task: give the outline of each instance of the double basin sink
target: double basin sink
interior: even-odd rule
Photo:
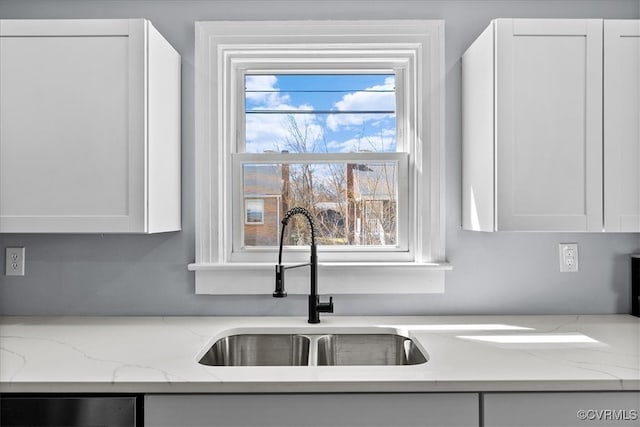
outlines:
[[[426,353],[409,337],[395,330],[383,330],[371,329],[364,331],[330,331],[323,333],[300,331],[279,331],[257,332],[255,330],[233,331],[213,341],[198,358],[200,364],[211,366],[383,366],[415,365],[427,362]]]

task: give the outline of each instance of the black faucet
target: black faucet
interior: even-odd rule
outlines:
[[[317,259],[317,249],[315,241],[315,226],[311,214],[307,209],[300,207],[295,207],[287,211],[281,222],[282,224],[279,249],[278,263],[275,267],[276,277],[275,289],[272,297],[280,298],[288,296],[285,291],[284,276],[285,270],[305,266],[310,266],[310,294],[308,298],[308,323],[316,324],[320,322],[319,313],[333,313],[333,302],[331,296],[329,302],[321,303],[317,291],[317,268],[318,264]],[[285,230],[291,217],[299,214],[305,216],[309,223],[311,231],[311,251],[310,262],[291,266],[284,266],[282,263],[282,255],[284,235]]]

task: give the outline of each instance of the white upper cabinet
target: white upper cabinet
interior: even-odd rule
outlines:
[[[636,232],[640,230],[640,21],[618,20],[606,20],[604,24],[604,183],[604,231]]]
[[[638,118],[640,39],[629,37],[613,41],[608,28],[638,32],[638,21],[607,22],[603,45],[603,19],[497,19],[488,27],[463,56],[463,229],[484,231],[512,230],[529,231],[640,231],[640,184],[638,172],[639,149]]]
[[[465,229],[488,231],[507,230],[544,231],[601,231],[602,224],[602,20],[497,19],[493,22],[463,56],[463,223]]]
[[[181,230],[180,142],[181,60],[179,55],[148,21],[140,19],[122,20],[0,20],[0,233],[149,233]]]

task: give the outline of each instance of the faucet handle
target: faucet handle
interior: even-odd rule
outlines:
[[[333,301],[333,297],[329,296],[329,302],[321,303],[320,301],[317,305],[317,310],[318,312],[329,313],[333,313],[334,309]]]

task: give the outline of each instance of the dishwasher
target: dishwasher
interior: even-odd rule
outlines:
[[[143,427],[143,396],[125,395],[42,395],[22,395],[0,395],[0,427]]]

